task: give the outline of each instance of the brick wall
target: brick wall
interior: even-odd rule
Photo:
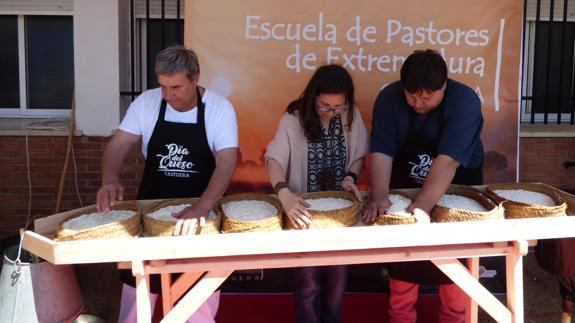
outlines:
[[[0,179],[0,240],[17,233],[19,228],[23,227],[27,216],[29,199],[26,160],[25,136],[0,136]],[[566,170],[563,166],[565,160],[575,161],[575,138],[521,138],[520,147],[520,180],[527,182],[544,182],[562,189],[575,189],[575,167]],[[30,175],[32,186],[32,216],[46,216],[54,213],[59,182],[64,163],[67,138],[58,136],[29,136]],[[79,192],[84,205],[95,204],[95,194],[100,185],[100,160],[103,149],[109,138],[105,137],[89,137],[83,136],[73,138],[76,159]],[[126,158],[121,179],[126,188],[126,199],[134,199],[143,165],[143,159],[140,155],[139,148],[134,148]],[[60,211],[78,208],[80,204],[75,190],[73,164],[70,159],[63,192]]]
[[[546,138],[526,137],[520,139],[520,160],[519,177],[521,182],[542,182],[566,190],[575,190],[575,166],[567,169],[563,166],[565,161],[575,161],[575,137],[563,138]]]
[[[19,228],[24,227],[27,218],[29,198],[28,178],[26,154],[26,136],[0,136],[0,179],[0,240],[17,233]],[[32,191],[32,202],[31,215],[40,217],[53,214],[55,209],[59,183],[65,160],[67,137],[63,136],[28,136],[28,148],[30,164],[30,176]],[[89,137],[83,136],[73,138],[74,153],[76,157],[77,181],[81,200],[84,205],[94,204],[96,192],[100,185],[100,161],[103,150],[109,138],[105,137]],[[135,148],[127,155],[122,174],[122,181],[127,188],[126,200],[135,198],[135,194],[143,164],[143,158],[139,156],[139,151]],[[80,204],[75,185],[74,166],[71,155],[65,180],[60,207],[60,212],[64,211],[79,208]]]

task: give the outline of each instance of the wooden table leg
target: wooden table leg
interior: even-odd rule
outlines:
[[[234,270],[222,270],[220,271],[211,271],[206,273],[197,283],[164,318],[161,322],[163,323],[170,322],[184,322],[199,308],[228,277]]]
[[[173,303],[172,300],[171,285],[172,287],[171,280],[171,273],[162,273],[160,274],[161,278],[162,301],[162,303],[163,315],[166,316],[172,308]]]
[[[522,256],[526,254],[528,246],[527,241],[513,241],[514,249],[513,247],[514,252],[507,255],[506,258],[506,273],[507,303],[512,315],[512,322],[517,323],[524,323],[523,290],[523,273]]]
[[[199,278],[205,273],[203,272],[184,272],[172,285],[171,278],[172,273],[161,273],[162,296],[163,306],[163,313],[165,317],[170,312],[174,305],[177,301],[190,287],[194,285]]]
[[[511,322],[511,312],[483,286],[479,283],[457,259],[435,259],[431,261],[455,283],[466,293],[472,298],[488,313],[498,322]]]
[[[137,308],[137,323],[151,323],[151,307],[149,295],[148,280],[147,276],[144,269],[144,261],[132,261],[132,271],[136,281]]]
[[[468,297],[466,307],[466,323],[478,323],[478,306],[477,302],[472,299],[474,298]],[[467,267],[471,275],[475,280],[479,281],[479,260],[478,256],[473,258],[467,258]]]

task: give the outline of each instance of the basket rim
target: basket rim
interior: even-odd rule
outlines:
[[[397,225],[402,224],[407,225],[416,224],[417,220],[413,214],[406,216],[399,215],[395,213],[391,213],[389,214],[380,214],[376,219],[371,225],[381,226],[388,225]]]

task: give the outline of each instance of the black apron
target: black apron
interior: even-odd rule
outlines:
[[[418,135],[415,124],[417,115],[414,111],[410,111],[407,133],[405,140],[398,150],[393,160],[392,173],[390,181],[390,188],[394,189],[401,188],[418,188],[422,187],[433,162],[437,156],[437,152],[439,143],[439,138],[431,140],[424,140],[423,136]],[[430,261],[414,261],[412,262],[405,262],[391,263],[389,266],[390,276],[395,279],[420,284],[448,284],[452,281],[444,274]],[[453,179],[452,184],[472,185],[481,185],[483,181],[482,164],[479,168],[473,169],[469,169],[459,166]],[[437,113],[438,120],[439,134],[443,129],[443,108],[441,105],[433,112]],[[432,230],[428,234],[433,234]]]
[[[196,86],[197,98],[197,123],[181,123],[165,121],[166,101],[162,99],[160,110],[153,132],[148,144],[144,171],[137,195],[137,199],[155,199],[176,198],[199,197],[208,185],[216,165],[214,156],[208,143],[205,126],[205,107],[198,88]],[[161,287],[159,275],[150,275],[150,290],[154,293],[161,293]],[[130,270],[123,270],[121,276],[124,283],[135,286],[135,279]]]
[[[181,123],[164,121],[167,102],[162,99],[159,115],[147,148],[147,156],[142,180],[137,195],[138,199],[153,199],[199,197],[207,186],[215,167],[215,159],[209,146],[207,139],[205,127],[205,107],[198,88],[196,89],[198,99],[197,110],[197,123]]]

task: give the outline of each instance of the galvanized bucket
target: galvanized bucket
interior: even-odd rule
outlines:
[[[5,250],[0,278],[0,322],[7,323],[20,322],[24,323],[35,322],[51,323],[60,322],[71,322],[77,317],[84,307],[84,301],[79,287],[73,265],[54,265],[45,261],[34,261],[28,252],[22,251],[20,257],[20,263],[16,261],[18,257],[18,246],[12,246]]]

